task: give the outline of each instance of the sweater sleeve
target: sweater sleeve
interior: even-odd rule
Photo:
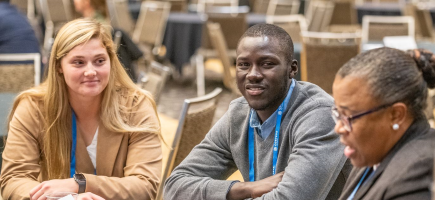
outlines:
[[[41,153],[37,135],[39,134],[40,121],[37,107],[36,104],[28,99],[22,99],[16,109],[12,119],[9,124],[8,138],[6,144],[2,157],[3,160],[0,180],[1,186],[1,190],[3,199],[13,200],[26,199],[30,199],[29,192],[30,190],[39,184],[38,179],[40,172],[40,155]]]
[[[307,109],[302,109],[299,113],[295,113],[292,121],[293,125],[288,134],[291,134],[290,141],[293,146],[283,178],[276,188],[270,192],[256,199],[270,200],[275,199],[321,200],[326,198],[339,174],[346,160],[343,151],[344,147],[339,143],[339,136],[333,130],[335,124],[330,114],[330,107],[317,105]]]
[[[164,199],[169,199],[173,200],[180,199],[211,200],[226,199],[226,195],[233,181],[224,180],[236,170],[236,166],[233,160],[230,150],[228,140],[230,132],[229,133],[228,118],[228,111],[213,127],[202,142],[194,148],[188,156],[181,162],[179,166],[175,168],[171,175],[167,180],[165,184]]]

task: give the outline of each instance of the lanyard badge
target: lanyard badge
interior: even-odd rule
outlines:
[[[285,103],[286,101],[284,100],[279,107],[277,112],[277,116],[275,130],[273,148],[272,170],[272,175],[276,175],[276,169],[277,159],[279,147],[279,143],[280,129],[282,117],[283,114],[286,106]],[[251,182],[255,181],[255,174],[254,163],[255,159],[254,136],[254,129],[249,122],[248,138],[248,142],[249,162],[249,178]],[[289,90],[289,94],[288,94],[290,97],[294,88],[295,84],[294,80],[292,80],[292,83]]]

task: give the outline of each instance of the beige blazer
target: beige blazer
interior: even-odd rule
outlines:
[[[144,132],[136,133],[118,133],[107,130],[100,122],[98,138],[96,168],[97,175],[94,175],[94,168],[91,161],[80,133],[78,133],[76,156],[76,172],[85,173],[87,183],[85,192],[91,192],[101,196],[106,199],[155,199],[156,191],[160,182],[162,153],[160,140],[157,134]],[[42,114],[37,103],[29,98],[20,102],[10,123],[6,145],[3,155],[2,173],[0,177],[1,191],[3,198],[12,200],[21,199],[29,199],[29,191],[47,178],[41,165],[42,149]],[[156,111],[149,100],[143,95],[136,92],[129,92],[122,90],[117,93],[122,96],[121,104],[132,108],[134,112],[122,116],[129,124],[142,124],[146,123],[160,129],[159,122]]]

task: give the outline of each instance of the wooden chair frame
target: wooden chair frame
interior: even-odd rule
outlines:
[[[413,17],[409,16],[371,16],[365,15],[367,16],[363,16],[362,25],[362,43],[364,44],[368,42],[369,40],[368,35],[369,33],[370,23],[374,23],[397,24],[408,24],[408,36],[415,38],[415,22]]]
[[[157,193],[157,200],[163,199],[163,195],[164,183],[171,173],[174,167],[174,164],[178,149],[180,145],[181,138],[183,133],[184,126],[189,110],[191,106],[196,104],[200,104],[204,102],[210,101],[214,99],[214,103],[216,104],[218,95],[222,92],[222,88],[217,88],[208,94],[203,96],[189,99],[185,99],[183,105],[179,120],[179,121],[173,142],[171,145],[171,149],[168,157],[168,162],[166,165],[162,175],[162,182],[159,186]]]

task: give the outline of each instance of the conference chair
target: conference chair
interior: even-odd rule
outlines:
[[[209,13],[209,10],[214,8],[215,7],[227,7],[231,9],[232,10],[237,11],[239,3],[239,0],[198,0],[197,3],[196,8],[196,12],[204,14],[205,13]]]
[[[365,15],[367,16],[363,16],[362,25],[362,43],[364,44],[370,41],[381,41],[386,36],[410,36],[415,38],[415,25],[414,18],[410,16],[371,16]]]
[[[221,75],[221,78],[225,87],[231,90],[235,95],[241,96],[240,92],[237,87],[236,82],[236,69],[233,65],[231,61],[232,61],[228,53],[228,50],[226,45],[224,36],[222,32],[221,27],[219,23],[208,22],[207,27],[211,41],[212,41],[212,45],[216,51],[220,62],[218,65],[209,65],[212,67],[205,66],[205,70],[206,69],[213,71]],[[197,77],[198,80],[202,77]]]
[[[0,92],[7,92],[18,93],[22,91],[31,87],[36,86],[40,84],[41,70],[41,55],[38,53],[25,53],[21,54],[0,54]],[[29,64],[25,63],[22,65],[23,61],[33,61]]]
[[[107,0],[106,2],[108,10],[108,13],[111,21],[111,25],[115,28],[117,28],[122,29],[122,30],[130,35],[130,37],[133,32],[134,28],[134,21],[129,11],[128,4],[128,0]]]
[[[157,103],[162,92],[164,88],[166,82],[168,78],[171,73],[170,68],[159,63],[154,61],[151,61],[150,67],[148,68],[148,72],[144,73],[146,72],[141,73],[143,77],[139,77],[138,84],[141,88],[146,90],[150,92],[153,96],[156,103]]]
[[[434,41],[435,39],[434,29],[433,22],[430,12],[430,8],[431,10],[433,6],[433,4],[429,3],[425,3],[419,2],[421,3],[408,4],[403,8],[402,12],[405,16],[409,16],[414,17],[415,21],[415,34],[417,39],[421,39],[425,40]]]
[[[228,51],[228,55],[232,58],[236,57],[235,51],[237,47],[237,43],[239,39],[247,29],[246,14],[247,11],[242,11],[239,13],[226,12],[222,13],[208,13],[207,16],[208,17],[207,22],[219,23],[223,34],[225,39],[225,43],[227,47]],[[218,56],[211,43],[207,25],[204,23],[202,30],[201,46],[195,53],[191,58],[191,65],[196,67],[197,72],[197,77],[204,77],[204,66],[205,60],[211,58],[215,58]],[[201,96],[205,94],[205,83],[203,78],[199,78],[197,81],[198,92],[198,96]]]
[[[334,4],[335,4],[331,18],[330,24],[333,25],[352,25],[357,24],[357,13],[355,7],[355,2],[352,0],[334,0]]]
[[[295,14],[297,15],[292,15],[272,16],[266,16],[266,23],[273,24],[279,26],[285,30],[291,37],[293,42],[300,43],[301,43],[301,39],[300,34],[303,31],[307,31],[307,23],[305,17],[302,15]]]
[[[357,55],[360,51],[361,39],[361,35],[358,33],[334,33],[312,32],[302,32],[302,44],[303,46],[301,54],[301,80],[313,83],[317,85],[330,94],[332,93],[332,87],[335,76],[340,67],[353,57]]]
[[[211,128],[213,118],[217,105],[218,97],[222,90],[221,88],[217,88],[210,93],[206,95],[190,99],[185,99],[180,116],[176,132],[173,141],[170,145],[169,154],[164,164],[164,170],[162,176],[162,181],[157,191],[157,200],[161,200],[163,197],[164,182],[169,176],[175,167],[179,165],[195,146],[200,143]],[[166,122],[162,121],[160,122],[163,124]]]
[[[7,134],[7,119],[8,115],[11,110],[13,102],[17,94],[22,91],[38,85],[40,84],[40,77],[41,57],[39,53],[28,53],[24,54],[0,54],[0,153],[3,153],[4,144],[3,142]],[[22,61],[30,61],[30,63],[24,62]]]
[[[44,45],[43,44],[44,53],[48,54],[54,41],[54,37],[56,32],[67,22],[73,20],[73,7],[70,0],[39,0],[40,6],[43,16],[45,24]]]
[[[323,32],[328,30],[335,5],[334,2],[326,1],[313,1],[315,2],[310,2],[305,16],[308,23],[308,31],[315,32]]]
[[[165,29],[171,6],[170,2],[148,1],[142,2],[138,20],[137,20],[132,39],[134,42],[140,46],[146,57],[145,60],[154,60],[154,56],[158,55],[161,56],[162,50],[162,43]]]
[[[300,5],[300,1],[298,0],[270,0],[269,5],[268,4],[266,15],[270,16],[271,15],[289,15],[298,14]]]

